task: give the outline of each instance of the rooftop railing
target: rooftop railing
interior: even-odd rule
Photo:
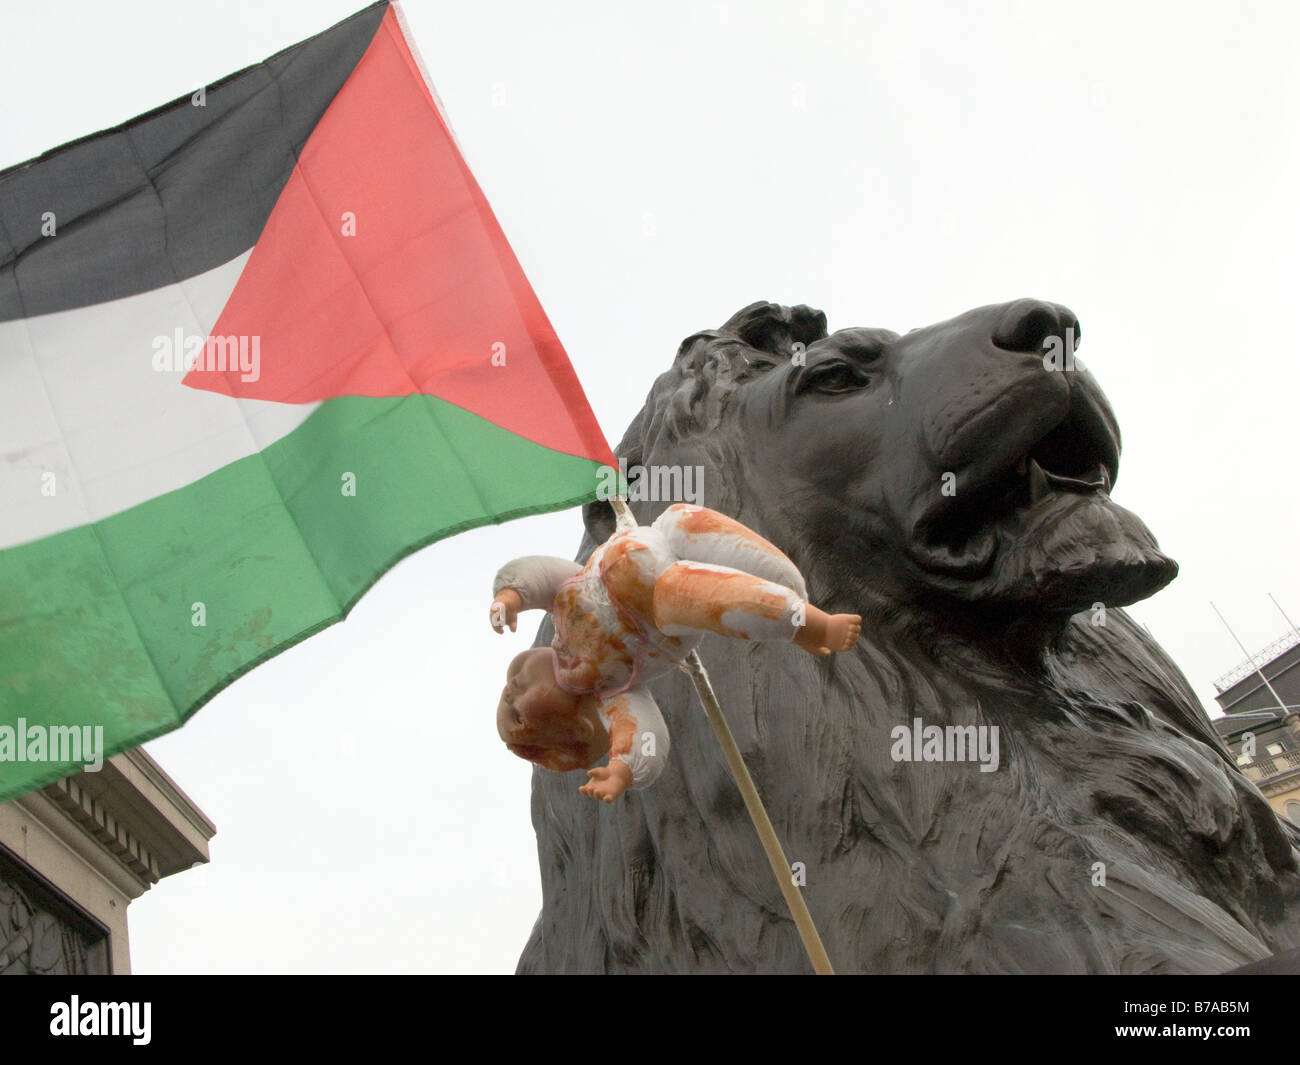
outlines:
[[[1280,655],[1300,643],[1300,634],[1290,630],[1288,633],[1274,641],[1253,656],[1253,661],[1248,660],[1237,666],[1213,682],[1220,695],[1249,675],[1256,672],[1257,665],[1260,670]]]

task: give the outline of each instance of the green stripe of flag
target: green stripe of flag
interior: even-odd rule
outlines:
[[[599,463],[543,448],[438,398],[412,395],[394,398],[339,397],[322,405],[301,427],[260,453],[233,463],[190,485],[98,522],[0,552],[0,720],[9,725],[104,725],[105,757],[175,728],[233,680],[257,664],[343,617],[381,574],[417,548],[473,527],[581,504],[595,497]],[[0,761],[0,802],[82,769],[82,765]],[[194,625],[194,603],[203,603],[206,625]],[[355,479],[355,495],[345,493],[348,476]]]

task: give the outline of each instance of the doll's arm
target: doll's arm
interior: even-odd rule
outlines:
[[[494,629],[500,633],[506,624],[514,631],[518,611],[533,609],[551,610],[558,587],[565,581],[580,572],[583,566],[575,562],[547,556],[528,556],[510,561],[498,571],[493,583],[494,602],[490,620]],[[514,596],[502,594],[513,590]]]
[[[602,702],[598,715],[609,731],[610,750],[609,765],[588,770],[589,782],[579,790],[591,797],[610,803],[628,789],[642,789],[654,784],[667,762],[670,745],[668,729],[660,711],[648,689],[638,686]]]

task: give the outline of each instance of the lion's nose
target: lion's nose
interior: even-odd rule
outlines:
[[[1037,354],[1044,350],[1049,337],[1058,337],[1064,346],[1067,338],[1073,341],[1066,349],[1072,351],[1077,344],[1081,334],[1078,319],[1068,308],[1032,299],[1024,299],[1008,304],[993,335],[993,343],[1004,350]]]

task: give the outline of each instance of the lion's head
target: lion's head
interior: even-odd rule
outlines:
[[[850,328],[828,334],[824,314],[805,308],[753,303],[716,331],[698,333],[684,341],[671,372],[657,382],[645,412],[625,440],[632,464],[669,464],[693,455],[704,468],[707,491],[732,513],[753,511],[768,538],[804,545],[820,556],[811,568],[849,576],[854,587],[865,583],[883,606],[922,599],[953,600],[981,626],[1031,616],[1049,624],[1098,603],[1121,607],[1146,597],[1173,579],[1177,570],[1139,519],[1109,497],[1118,472],[1120,441],[1116,418],[1094,379],[1073,354],[1081,334],[1078,319],[1066,308],[1033,299],[980,308],[904,335],[882,329]]]
[[[700,651],[791,859],[805,864],[808,901],[839,969],[874,971],[1221,971],[1300,940],[1300,882],[1291,840],[1257,791],[1236,771],[1180,671],[1119,608],[1153,594],[1177,574],[1139,518],[1110,499],[1120,453],[1118,422],[1098,386],[1073,353],[1081,332],[1075,315],[1057,304],[1024,300],[982,308],[907,334],[858,327],[830,333],[820,311],[756,302],[719,328],[688,336],[617,449],[633,467],[702,466],[705,504],[736,517],[781,547],[798,565],[818,606],[863,614],[863,637],[855,652],[813,662],[789,648],[707,638]],[[538,773],[533,798],[546,901],[521,970],[802,970],[799,948],[748,822],[684,677],[653,686],[674,734],[674,761],[657,785],[610,810],[590,810],[563,776]],[[891,730],[912,723],[998,728],[1003,751],[1000,771],[985,774],[969,764],[900,762],[891,757]],[[590,504],[582,558],[614,528],[608,503]],[[645,523],[670,501],[633,503]]]

